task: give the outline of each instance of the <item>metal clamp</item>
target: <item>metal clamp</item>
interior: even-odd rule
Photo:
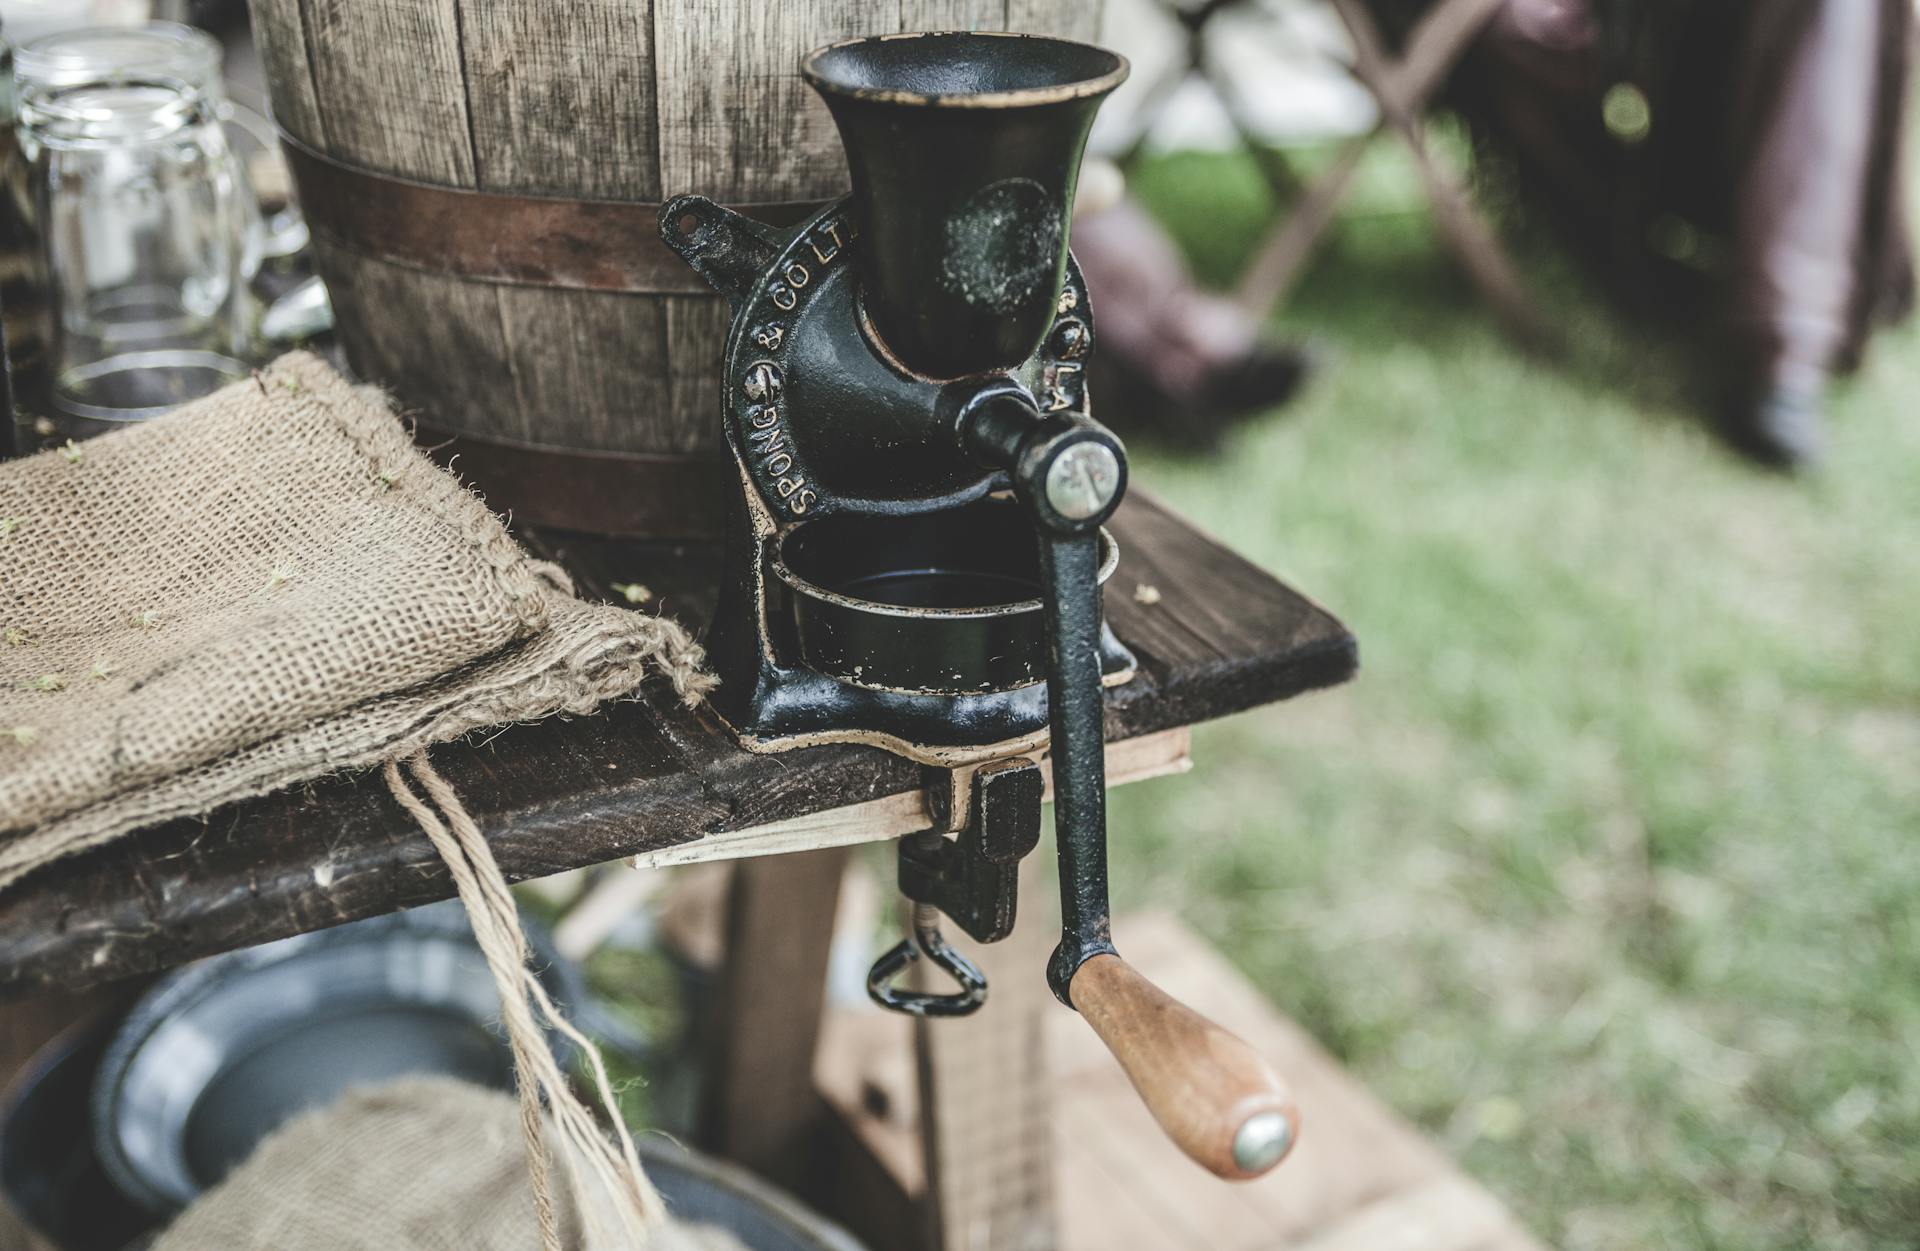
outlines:
[[[984,765],[969,773],[942,770],[927,791],[935,831],[953,831],[952,840],[932,833],[902,840],[899,853],[899,888],[907,899],[935,906],[978,942],[996,942],[1011,934],[1016,915],[1019,862],[1038,845],[1044,784],[1038,764],[1028,758],[1016,757]]]
[[[901,941],[878,959],[869,972],[867,986],[870,997],[881,1007],[915,1016],[928,1017],[953,1017],[971,1014],[985,1003],[988,983],[980,970],[946,941],[938,926],[938,911],[930,904],[914,903],[912,937]],[[942,993],[901,989],[892,983],[923,955],[950,975],[960,988],[957,992]]]
[[[938,926],[943,912],[978,942],[995,942],[1010,934],[1016,917],[1019,861],[1038,844],[1043,784],[1037,763],[1018,757],[990,763],[970,772],[940,770],[930,780],[928,795],[933,829],[902,839],[899,850],[899,886],[912,905],[912,934],[877,960],[868,977],[869,995],[881,1006],[919,1016],[955,1016],[970,1013],[984,1003],[988,984],[977,968],[947,943]],[[922,955],[947,972],[962,989],[953,994],[896,989],[894,981]]]

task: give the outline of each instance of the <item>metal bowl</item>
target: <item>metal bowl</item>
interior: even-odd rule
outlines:
[[[102,1016],[81,1021],[42,1046],[0,1094],[0,1190],[8,1207],[26,1227],[28,1246],[35,1251],[120,1251],[152,1225],[153,1216],[120,1193],[107,1177],[94,1149],[86,1115],[90,1088],[113,1028],[113,1018]]]
[[[164,1216],[131,1203],[105,1175],[86,1129],[88,1094],[115,1028],[112,1020],[96,1020],[77,1027],[44,1046],[0,1099],[0,1192],[29,1226],[30,1245],[37,1251],[120,1251],[142,1245]],[[648,1173],[676,1219],[721,1226],[754,1251],[865,1251],[849,1234],[740,1168],[655,1139],[643,1138],[636,1144]]]
[[[787,591],[788,617],[801,660],[811,669],[850,684],[882,690],[955,695],[1011,690],[1046,680],[1048,652],[1036,532],[1022,509],[1011,499],[991,497],[964,506],[907,516],[842,513],[797,525],[783,534],[771,568]],[[1099,578],[1103,584],[1118,564],[1117,545],[1103,529]]]
[[[647,1174],[661,1194],[670,1213],[682,1222],[714,1225],[726,1230],[752,1251],[866,1251],[851,1235],[741,1167],[654,1139],[645,1139],[636,1144]]]
[[[134,1005],[109,1044],[92,1088],[92,1122],[96,1155],[118,1188],[156,1214],[175,1212],[245,1159],[261,1139],[298,1112],[329,1103],[351,1086],[384,1082],[407,1074],[435,1073],[509,1091],[513,1088],[511,1056],[498,1026],[498,998],[463,911],[451,901],[236,951],[187,966],[162,979]],[[579,975],[535,926],[527,927],[542,981],[557,1003],[578,1004],[584,997]]]

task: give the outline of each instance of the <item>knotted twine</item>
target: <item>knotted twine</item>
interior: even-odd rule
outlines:
[[[545,1094],[567,1150],[562,1157],[588,1167],[611,1200],[630,1247],[645,1245],[649,1225],[665,1216],[661,1200],[642,1170],[597,1049],[560,1014],[528,964],[529,952],[511,893],[485,839],[451,787],[420,751],[406,758],[406,768],[426,791],[438,814],[410,789],[396,760],[385,764],[385,779],[396,798],[421,827],[449,867],[496,986],[515,1064],[520,1111],[543,1250],[556,1251],[562,1243],[551,1187],[539,1096]],[[577,1045],[589,1064],[599,1099],[612,1114],[619,1146],[617,1155],[573,1093],[535,1021],[535,1007],[548,1024]],[[590,1215],[598,1209],[569,1168],[576,1208]]]
[[[560,1017],[528,970],[510,895],[478,829],[423,754],[424,747],[483,728],[565,712],[586,713],[661,673],[689,703],[708,687],[697,645],[671,620],[576,599],[563,571],[530,558],[480,500],[418,452],[382,395],[352,386],[316,357],[296,352],[261,373],[162,419],[0,466],[0,889],[58,858],[152,825],[347,769],[384,765],[396,796],[447,860],[494,974],[516,1059],[544,1247],[559,1247],[537,1101],[544,1092],[570,1153],[604,1184],[623,1223],[638,1229],[659,1210],[623,1130],[618,1151],[601,1139],[539,1038],[536,1014],[580,1043],[604,1100],[608,1089],[597,1055]],[[412,793],[393,762],[405,760],[438,813]]]

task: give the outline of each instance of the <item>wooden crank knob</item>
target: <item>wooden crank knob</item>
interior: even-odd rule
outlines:
[[[1229,1180],[1249,1180],[1270,1171],[1287,1155],[1297,1138],[1299,1115],[1286,1088],[1268,1063],[1245,1042],[1168,995],[1116,955],[1104,953],[1088,958],[1073,975],[1069,990],[1073,1007],[1085,1018],[1122,1067],[1154,1118],[1185,1154],[1216,1175]]]

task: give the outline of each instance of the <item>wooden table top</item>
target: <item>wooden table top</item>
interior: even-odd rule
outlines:
[[[340,777],[154,828],[49,867],[0,894],[0,998],[63,991],[165,968],[202,956],[451,897],[453,883],[423,834],[397,806],[377,772]],[[555,718],[432,749],[435,762],[462,795],[510,879],[528,879],[913,790],[920,783],[917,766],[875,748],[836,745],[758,756],[740,749],[711,711],[683,709],[663,684],[585,718]],[[1238,712],[1348,679],[1358,664],[1355,640],[1331,614],[1193,528],[1146,495],[1136,492],[1111,523],[1123,555],[1107,593],[1108,619],[1142,664],[1138,678],[1106,695],[1108,740],[1129,738]],[[611,598],[614,582],[645,584],[660,609],[690,623],[705,621],[715,593],[718,546],[654,544],[523,529],[528,547],[572,570],[582,595]]]

